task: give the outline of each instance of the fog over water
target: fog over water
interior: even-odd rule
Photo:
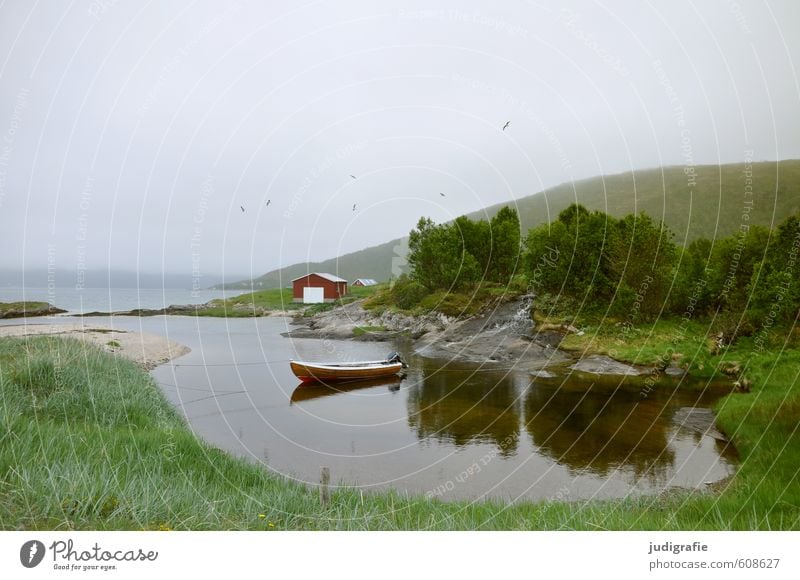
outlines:
[[[201,273],[235,279],[301,261],[323,259],[406,235],[422,214],[440,221],[568,181],[662,165],[687,166],[800,157],[799,9],[797,2],[566,2],[557,8],[524,1],[497,3],[451,1],[431,2],[183,2],[148,4],[124,1],[46,4],[11,1],[0,6],[0,252],[0,269],[55,267],[76,273],[85,268]]]

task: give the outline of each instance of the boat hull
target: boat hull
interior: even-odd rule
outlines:
[[[368,363],[340,365],[336,364],[324,364],[295,361],[290,361],[290,367],[297,378],[304,382],[322,382],[347,381],[373,379],[395,375],[402,370],[402,363],[387,363],[383,361]]]

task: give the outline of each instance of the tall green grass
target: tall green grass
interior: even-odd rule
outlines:
[[[447,503],[393,493],[365,493],[345,487],[333,493],[329,506],[321,507],[317,491],[271,474],[260,467],[229,456],[197,440],[162,395],[150,376],[128,361],[116,358],[84,343],[64,338],[0,339],[0,529],[79,529],[124,530],[132,529],[253,530],[314,529],[366,530],[697,529],[797,529],[800,522],[800,489],[798,485],[797,378],[800,361],[795,353],[787,365],[772,369],[766,364],[754,371],[753,378],[764,376],[763,388],[741,397],[725,399],[720,409],[721,426],[732,434],[743,456],[742,468],[722,494],[675,493],[621,501],[544,502],[509,505],[496,502]]]

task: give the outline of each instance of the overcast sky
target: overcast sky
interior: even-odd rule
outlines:
[[[800,158],[800,1],[568,2],[557,8],[528,1],[312,2],[149,2],[104,0],[64,3],[11,0],[0,8],[0,268],[85,267],[204,273],[236,278],[310,259],[324,259],[406,235],[422,214],[441,221],[571,180],[663,165],[715,164],[742,161],[750,149],[754,160]]]

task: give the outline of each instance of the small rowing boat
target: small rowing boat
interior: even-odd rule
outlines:
[[[372,379],[396,375],[406,366],[400,357],[398,353],[390,353],[385,360],[344,363],[321,363],[290,360],[290,366],[293,372],[301,381],[306,382],[348,381],[366,379]]]

